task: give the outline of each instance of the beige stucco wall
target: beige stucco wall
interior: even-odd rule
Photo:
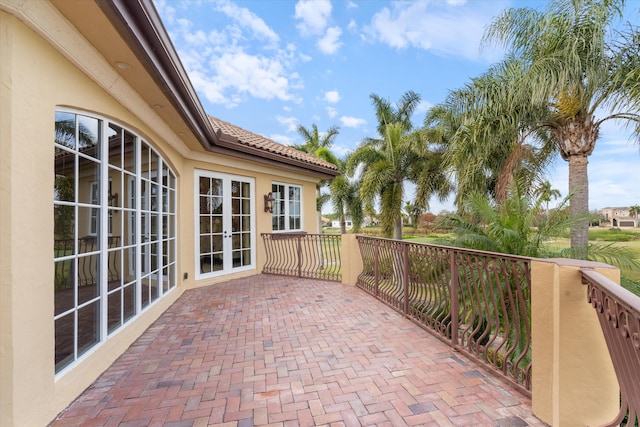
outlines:
[[[260,233],[271,231],[271,216],[263,211],[262,195],[268,193],[274,180],[303,186],[303,225],[306,232],[316,232],[315,178],[263,165],[190,150],[136,93],[121,80],[113,69],[57,16],[44,18],[42,23],[50,26],[37,33],[9,13],[0,11],[0,231],[0,420],[2,426],[45,425],[96,378],[169,306],[188,288],[216,283],[234,277],[259,273],[265,260]],[[156,148],[171,165],[178,178],[178,286],[146,311],[135,321],[127,325],[87,355],[73,368],[56,378],[54,370],[53,241],[53,122],[55,108],[63,106],[110,118],[143,137]],[[195,168],[255,178],[257,268],[235,275],[195,281],[194,260],[194,172]],[[91,78],[82,69],[84,61],[68,59],[69,55],[79,58],[86,54],[91,67]],[[66,48],[65,56],[52,46],[53,40]],[[51,31],[50,40],[41,31]],[[181,279],[188,272],[188,280]]]
[[[562,259],[550,260],[534,260],[531,265],[532,291],[532,357],[534,361],[532,376],[532,409],[534,414],[543,421],[554,426],[602,425],[614,419],[619,407],[619,388],[613,367],[596,312],[587,301],[587,286],[582,283],[580,269],[584,267],[592,268],[604,276],[618,283],[620,278],[618,269],[599,263]]]
[[[2,132],[2,166],[0,174],[0,186],[2,193],[0,212],[2,259],[0,329],[1,403],[0,424],[21,426],[44,425],[85,388],[162,312],[180,295],[181,289],[177,289],[145,312],[138,321],[122,329],[71,370],[56,380],[54,371],[53,276],[53,145],[53,119],[56,106],[67,106],[113,118],[158,144],[158,148],[180,174],[183,162],[166,140],[154,132],[154,124],[140,120],[68,61],[40,37],[11,15],[0,11],[0,25],[2,36],[1,62],[2,110],[0,125]]]
[[[358,277],[362,272],[363,263],[357,239],[357,235],[353,234],[343,234],[341,237],[341,248],[342,270],[342,284],[356,285]]]

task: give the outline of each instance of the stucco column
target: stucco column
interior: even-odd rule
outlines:
[[[619,409],[619,388],[614,370],[596,313],[587,300],[587,286],[582,284],[580,268],[589,267],[619,284],[619,270],[606,264],[566,259],[533,260],[531,267],[532,290],[532,358],[533,362],[532,389],[532,409],[536,416],[552,426],[590,426],[601,425],[614,419]]]
[[[343,234],[341,237],[341,257],[342,279],[343,284],[355,285],[357,280],[358,275],[362,272],[363,265],[357,239],[357,235],[353,234]]]

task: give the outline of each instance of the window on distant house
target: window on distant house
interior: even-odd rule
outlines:
[[[302,231],[301,202],[301,186],[281,183],[272,183],[273,208],[272,219],[272,231]]]
[[[54,311],[55,333],[55,372],[59,373],[72,366],[84,355],[137,316],[148,306],[176,286],[176,213],[177,179],[167,162],[150,144],[134,133],[106,119],[68,110],[55,111],[54,160]]]

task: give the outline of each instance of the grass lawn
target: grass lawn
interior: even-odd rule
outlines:
[[[593,228],[589,230],[589,239],[591,243],[598,244],[611,244],[628,248],[636,254],[635,258],[640,262],[640,228],[628,229],[621,229]],[[422,243],[447,245],[447,241],[450,241],[455,237],[450,234],[434,234],[418,236],[410,234],[414,229],[405,229],[406,232],[405,239],[413,242]],[[640,269],[636,269],[632,271],[625,271],[621,272],[621,284],[626,288],[640,296]],[[568,234],[558,238],[549,245],[561,249],[568,248],[570,245]]]
[[[589,242],[596,244],[614,244],[614,246],[623,246],[632,250],[636,255],[636,259],[640,262],[640,228],[626,228],[622,229],[614,228],[604,228],[594,227],[589,230]],[[449,246],[455,237],[453,234],[442,234],[430,233],[422,229],[416,230],[410,227],[404,227],[403,232],[404,240],[417,243],[423,243]],[[640,296],[640,268],[632,271],[625,271],[621,272],[621,282],[623,286]],[[551,247],[556,247],[560,249],[569,247],[570,243],[568,231],[567,230],[566,235],[560,236],[554,241],[549,243]],[[377,237],[381,237],[382,233],[380,227],[366,227],[361,230],[361,234]],[[340,233],[339,229],[324,229],[323,233]]]

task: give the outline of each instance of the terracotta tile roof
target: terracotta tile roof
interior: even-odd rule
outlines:
[[[285,145],[278,143],[260,135],[251,132],[227,122],[211,116],[208,117],[215,131],[219,131],[226,135],[237,138],[237,143],[246,146],[254,148],[286,158],[282,160],[290,159],[316,166],[322,167],[334,171],[338,170],[336,166],[323,160]]]

